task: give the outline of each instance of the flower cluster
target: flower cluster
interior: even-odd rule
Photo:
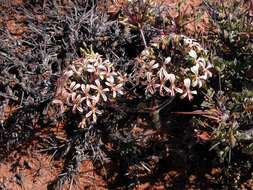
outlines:
[[[101,55],[92,51],[86,52],[84,57],[75,61],[67,68],[62,77],[58,80],[57,89],[53,103],[58,104],[63,114],[67,107],[71,107],[74,113],[77,111],[85,114],[85,119],[93,122],[97,122],[97,116],[103,113],[98,108],[107,102],[110,102],[118,96],[123,94],[123,85],[128,81],[141,88],[145,88],[145,95],[153,95],[158,92],[162,96],[175,96],[176,92],[183,98],[193,99],[193,95],[197,93],[196,88],[201,88],[203,84],[212,74],[210,70],[212,66],[208,59],[207,51],[201,47],[199,43],[194,40],[181,35],[172,34],[168,36],[163,36],[158,39],[154,39],[150,47],[145,49],[136,59],[133,70],[129,75],[116,71],[113,63],[106,59],[103,59]]]
[[[212,74],[210,70],[213,67],[208,59],[207,51],[201,47],[201,45],[194,40],[181,35],[172,34],[168,36],[163,36],[158,39],[154,39],[151,47],[145,49],[137,59],[136,59],[133,71],[131,75],[131,81],[136,85],[144,86],[146,95],[152,95],[158,92],[162,96],[173,96],[177,93],[181,94],[181,99],[186,97],[191,101],[193,98],[193,94],[197,94],[197,91],[192,88],[201,88],[203,84]]]
[[[126,76],[116,71],[114,65],[108,60],[103,59],[101,55],[92,51],[85,53],[85,57],[73,62],[66,70],[63,75],[58,82],[57,89],[53,103],[59,104],[61,108],[61,112],[64,112],[67,106],[72,107],[72,112],[76,113],[77,109],[80,113],[85,113],[85,117],[90,120],[91,117],[93,122],[97,122],[97,115],[102,114],[102,111],[98,109],[98,105],[101,105],[116,98],[119,95],[123,95],[123,87],[126,80]]]

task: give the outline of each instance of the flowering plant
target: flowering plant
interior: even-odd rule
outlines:
[[[172,34],[168,36],[163,36],[158,39],[154,39],[152,44],[142,52],[140,56],[135,59],[135,63],[132,72],[127,76],[116,70],[114,64],[107,59],[103,59],[101,55],[92,51],[86,52],[84,57],[73,62],[66,70],[60,79],[53,103],[60,105],[61,113],[65,111],[67,107],[71,107],[74,113],[78,111],[85,114],[84,118],[95,123],[97,120],[97,115],[101,115],[102,111],[98,109],[99,106],[111,101],[121,95],[123,95],[123,87],[127,81],[141,88],[144,87],[146,96],[151,96],[158,92],[160,96],[175,96],[177,92],[183,98],[193,99],[193,95],[197,93],[196,88],[201,88],[206,80],[213,75],[210,70],[212,66],[208,58],[207,51],[201,47],[199,43],[182,35]]]
[[[193,94],[197,94],[196,88],[201,88],[207,79],[212,76],[210,69],[213,67],[209,60],[207,52],[201,45],[194,40],[182,35],[170,34],[172,35],[154,39],[150,47],[146,48],[136,60],[133,71],[131,74],[131,81],[136,85],[144,86],[146,95],[154,95],[157,91],[160,96],[173,96],[177,93],[181,94],[181,99],[186,97],[191,101],[193,98]]]
[[[97,122],[97,115],[102,114],[102,111],[98,109],[98,106],[105,103],[110,101],[118,96],[123,94],[123,87],[126,80],[124,75],[116,71],[113,63],[106,59],[103,59],[101,55],[97,53],[94,53],[92,50],[88,52],[85,52],[85,56],[73,62],[66,70],[63,75],[58,82],[58,86],[53,103],[60,105],[62,114],[66,110],[66,106],[72,107],[72,113],[78,111],[81,113],[85,113],[85,119],[93,120],[91,122]]]

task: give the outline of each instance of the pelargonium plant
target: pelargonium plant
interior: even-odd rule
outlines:
[[[201,88],[206,80],[212,76],[211,69],[213,65],[209,62],[207,51],[198,43],[194,40],[181,35],[172,34],[168,36],[163,36],[154,39],[150,47],[144,49],[140,56],[135,59],[133,70],[129,75],[125,74],[123,75],[120,71],[116,71],[114,64],[107,59],[103,59],[101,55],[92,51],[85,52],[84,58],[81,58],[73,62],[65,71],[63,75],[58,81],[55,98],[52,103],[60,105],[60,113],[65,112],[67,108],[71,108],[73,113],[77,112],[85,114],[84,121],[96,123],[97,119],[97,115],[103,114],[99,107],[115,100],[119,95],[123,95],[125,82],[129,81],[137,87],[145,89],[145,96],[149,97],[157,93],[161,96],[174,96],[178,93],[183,98],[193,99],[193,95],[197,93],[197,88]]]
[[[101,115],[102,111],[98,107],[113,100],[118,96],[123,94],[124,89],[123,88],[126,78],[123,74],[117,71],[116,70],[113,63],[106,59],[103,59],[101,55],[97,53],[94,53],[92,50],[88,52],[85,52],[85,56],[73,62],[65,71],[62,77],[58,81],[55,98],[52,103],[60,105],[60,113],[65,112],[68,107],[71,107],[73,113],[78,112],[85,114],[85,121],[87,121],[95,123],[97,120],[97,115]]]
[[[134,68],[130,78],[133,84],[144,87],[145,89],[145,94],[151,96],[157,93],[161,96],[175,96],[176,93],[180,94],[182,99],[187,97],[189,100],[193,100],[193,95],[197,93],[196,89],[201,88],[206,80],[213,75],[210,70],[213,67],[209,60],[207,51],[198,43],[194,40],[182,35],[172,34],[168,36],[162,36],[153,40],[153,42],[150,47],[146,48],[136,60],[134,66]]]

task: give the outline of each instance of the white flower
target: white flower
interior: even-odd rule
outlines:
[[[165,67],[161,67],[157,73],[161,81],[164,77],[168,79],[168,72],[167,72]]]
[[[152,70],[158,68],[159,66],[159,64],[154,61],[156,60],[153,60],[151,61],[147,64],[147,68],[148,70]]]
[[[79,93],[78,96],[76,92],[73,92],[67,99],[67,103],[69,106],[73,106],[72,111],[74,113],[76,112],[76,108],[79,112],[83,112],[83,108],[81,106],[82,101],[86,98],[82,97]]]
[[[209,62],[203,61],[199,61],[200,66],[201,66],[204,73],[204,76],[203,77],[205,80],[209,78],[210,77],[212,77],[212,74],[209,69],[213,67],[211,63]]]
[[[97,119],[96,113],[97,114],[101,115],[103,113],[99,110],[98,109],[96,105],[98,103],[94,100],[93,99],[92,104],[89,100],[87,103],[87,106],[92,109],[84,116],[87,118],[89,118],[92,114],[93,122],[96,123]]]
[[[191,71],[194,73],[194,77],[192,82],[192,86],[195,87],[198,85],[200,89],[202,86],[202,80],[204,80],[204,77],[203,76],[199,76],[199,64],[194,65],[196,66],[191,67]]]
[[[164,91],[168,93],[172,92],[171,91],[167,86],[165,86],[166,81],[167,83],[168,78],[164,77],[160,79],[160,84],[154,84],[156,85],[154,86],[159,88],[159,94],[162,96],[166,95],[164,93]]]
[[[91,100],[91,95],[89,94],[90,90],[90,85],[89,84],[85,85],[83,84],[82,83],[81,88],[84,94],[84,98],[86,99],[86,103],[90,98]]]
[[[99,77],[103,80],[105,78],[108,80],[113,80],[114,82],[114,76],[117,76],[117,73],[113,71],[110,65],[104,66],[102,65],[97,67],[101,69],[98,70],[98,73]]]
[[[153,73],[149,71],[146,71],[145,76],[146,74],[147,82],[151,81],[152,76],[153,78]]]
[[[97,96],[93,98],[98,102],[100,98],[101,95],[104,101],[107,101],[107,95],[106,97],[105,92],[107,92],[110,90],[107,88],[103,88],[103,87],[98,79],[95,80],[96,86],[94,85],[90,85],[90,89],[91,88],[97,91]]]
[[[175,95],[175,91],[179,93],[182,93],[183,91],[183,90],[175,86],[175,82],[176,78],[174,74],[168,74],[168,78],[170,82],[170,87],[169,88],[171,96],[174,96]]]
[[[197,55],[196,51],[192,50],[190,50],[188,54],[190,54],[188,55],[194,59],[197,59]]]
[[[117,72],[117,78],[120,83],[124,83],[128,81],[127,73],[123,74],[121,72]]]
[[[184,85],[186,90],[184,94],[180,96],[182,97],[181,98],[189,97],[187,98],[190,100],[194,99],[193,98],[192,94],[197,94],[197,91],[195,90],[193,91],[192,92],[190,88],[191,84],[191,80],[189,78],[185,78],[187,79],[184,79]]]
[[[150,81],[149,80],[146,88],[145,93],[149,93],[148,92],[153,95],[154,94],[155,94],[157,86],[156,82],[154,78],[153,77]]]
[[[110,87],[110,88],[113,93],[113,98],[116,98],[117,94],[118,93],[122,95],[123,95],[123,83],[115,84],[114,81],[109,81],[104,83],[106,84],[106,85]]]

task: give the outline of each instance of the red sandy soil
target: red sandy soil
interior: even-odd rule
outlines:
[[[60,173],[62,169],[63,165],[62,159],[57,161],[52,159],[52,156],[47,155],[36,152],[21,154],[16,152],[11,154],[8,159],[0,164],[0,183],[4,184],[7,190],[29,190],[34,189],[39,190],[43,190],[47,189],[47,185],[55,179]],[[79,189],[95,189],[100,190],[107,189],[104,186],[104,182],[94,171],[93,165],[91,161],[84,161],[80,168],[78,176],[74,176],[72,180],[67,182],[63,185],[62,189]]]

